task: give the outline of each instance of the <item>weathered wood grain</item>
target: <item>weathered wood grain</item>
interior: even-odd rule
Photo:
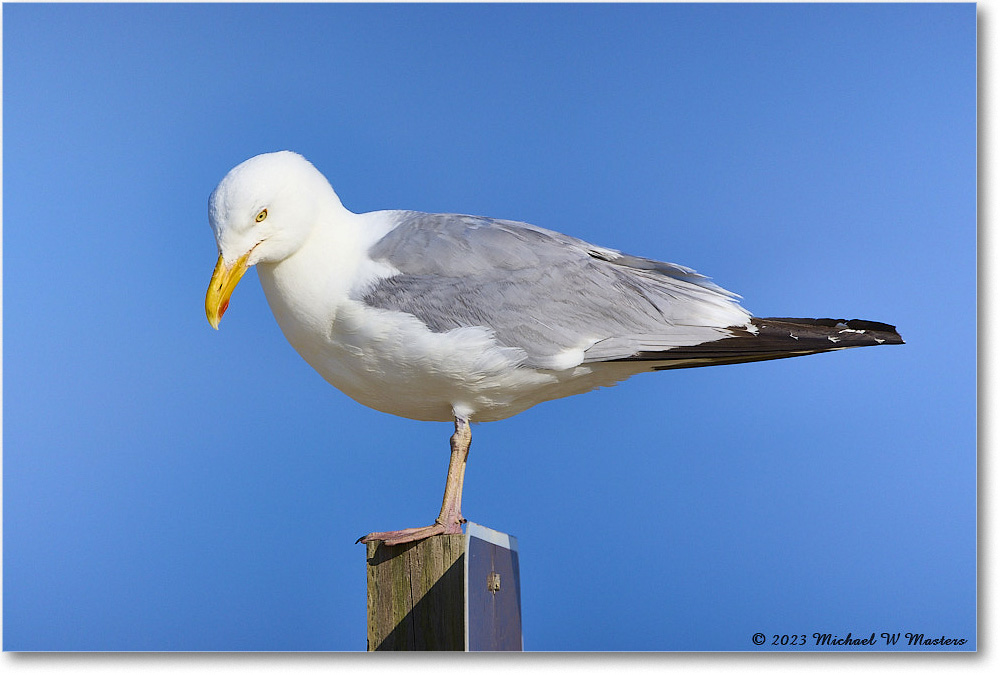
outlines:
[[[464,574],[465,534],[433,536],[422,541],[389,547],[379,542],[367,543],[368,628],[367,633],[368,650],[414,651],[427,650],[465,650],[464,621]]]

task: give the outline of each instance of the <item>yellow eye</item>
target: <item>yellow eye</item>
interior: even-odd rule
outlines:
[[[255,219],[256,222],[262,222],[267,216],[267,209],[263,209],[262,211],[258,213]]]

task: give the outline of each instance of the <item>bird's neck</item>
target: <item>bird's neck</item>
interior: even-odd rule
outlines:
[[[289,340],[294,342],[292,333],[321,331],[326,333],[336,316],[338,306],[348,297],[365,246],[363,229],[357,215],[343,209],[316,223],[302,246],[292,255],[277,263],[259,263],[257,267],[261,284],[273,313]]]

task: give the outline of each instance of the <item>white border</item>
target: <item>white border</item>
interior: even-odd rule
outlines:
[[[466,533],[467,539],[471,537],[475,537],[512,551],[517,552],[518,550],[516,537],[467,521]],[[468,553],[468,542],[466,549]]]

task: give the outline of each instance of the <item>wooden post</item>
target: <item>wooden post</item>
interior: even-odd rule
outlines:
[[[512,537],[469,522],[465,535],[441,535],[408,544],[387,547],[380,542],[367,544],[367,639],[369,651],[479,650],[521,650],[521,635],[519,573],[516,540]]]
[[[367,543],[368,613],[368,650],[410,651],[415,650],[464,650],[464,568],[465,534],[433,536],[422,541],[388,547],[380,542]]]

